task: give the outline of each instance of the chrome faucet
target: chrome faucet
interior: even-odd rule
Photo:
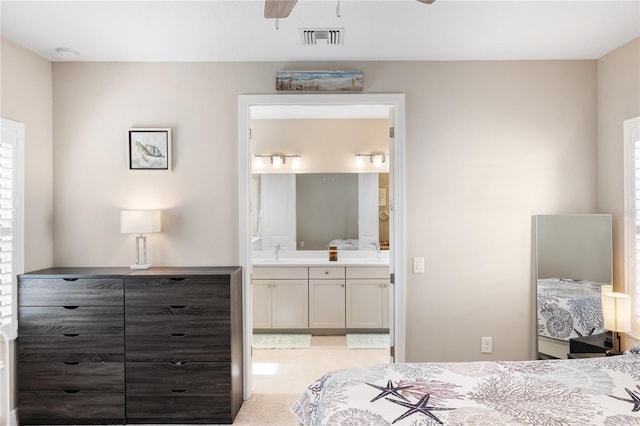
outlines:
[[[275,246],[275,250],[274,255],[276,260],[280,259],[279,258],[279,254],[281,247],[279,243],[278,242]]]
[[[380,256],[381,251],[379,242],[378,241],[374,241],[374,242],[369,243],[374,246],[376,250],[376,258],[379,258]]]

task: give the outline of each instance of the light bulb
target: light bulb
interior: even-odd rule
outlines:
[[[356,168],[363,168],[364,166],[364,160],[362,155],[356,155]]]
[[[378,168],[382,167],[383,159],[383,158],[382,154],[376,154],[375,156],[374,154],[373,161],[374,167]]]
[[[275,155],[273,156],[272,157],[272,164],[274,169],[279,169],[282,167],[283,161],[281,157],[276,155]]]
[[[256,156],[254,159],[254,167],[257,169],[262,169],[263,167],[263,161],[262,157]]]
[[[293,169],[300,169],[301,165],[301,157],[299,156],[294,156],[292,160],[292,163]]]

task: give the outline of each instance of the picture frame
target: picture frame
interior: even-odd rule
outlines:
[[[361,92],[363,89],[363,83],[364,79],[363,72],[359,70],[300,71],[292,70],[281,70],[276,72],[276,91],[311,91],[318,92],[327,91],[336,92],[340,91]]]
[[[129,170],[159,170],[170,171],[172,167],[172,151],[171,128],[131,128],[128,132],[128,156]]]

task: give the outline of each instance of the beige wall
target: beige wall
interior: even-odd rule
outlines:
[[[24,265],[26,271],[40,269],[52,266],[53,258],[52,224],[52,201],[53,195],[52,170],[52,70],[50,62],[1,37],[0,40],[0,116],[23,123],[25,127],[25,175],[24,186],[25,200],[24,213],[25,242]],[[10,405],[15,408],[15,392],[11,392]],[[11,359],[11,371],[15,372],[15,359]],[[11,358],[15,358],[13,344],[10,350]],[[11,381],[15,386],[15,378],[12,374]]]
[[[251,121],[252,154],[263,154],[282,153],[290,155],[296,154],[301,156],[301,164],[300,173],[321,173],[374,172],[389,171],[389,162],[385,161],[382,168],[375,168],[366,156],[363,169],[356,168],[355,154],[379,152],[389,155],[389,119],[295,119],[291,120],[277,119],[256,119]],[[269,159],[265,157],[263,170],[253,170],[260,173],[290,173],[292,170],[289,159],[281,169],[275,170],[270,167]]]
[[[614,286],[617,291],[624,291],[624,204],[623,121],[640,115],[640,38],[637,38],[599,59],[597,63],[598,111],[598,167],[597,171],[598,183],[598,212],[613,214],[614,222]]]
[[[1,116],[25,124],[25,229],[25,271],[51,267],[53,260],[52,200],[53,196],[52,169],[52,68],[50,62],[2,37],[0,46],[1,50]]]
[[[324,69],[363,69],[366,93],[400,92],[406,94],[407,255],[426,257],[426,274],[407,274],[407,356],[410,361],[492,359],[528,359],[533,352],[532,215],[542,213],[594,213],[596,206],[596,61],[517,62],[386,62],[322,63]],[[261,63],[54,63],[55,265],[60,266],[120,266],[130,264],[134,255],[132,237],[119,234],[118,211],[124,208],[158,208],[165,211],[163,233],[150,236],[152,262],[164,265],[234,264],[238,262],[237,159],[237,95],[274,92],[275,70],[317,68],[319,64]],[[135,126],[168,126],[174,128],[174,169],[171,173],[127,171],[126,130]],[[480,355],[480,336],[494,336],[494,354]]]

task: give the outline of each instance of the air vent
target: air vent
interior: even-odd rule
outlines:
[[[305,29],[300,29],[304,46],[305,45],[318,45],[322,44],[329,45],[339,45],[343,44],[344,34],[344,28],[322,29],[311,29],[307,28]]]

